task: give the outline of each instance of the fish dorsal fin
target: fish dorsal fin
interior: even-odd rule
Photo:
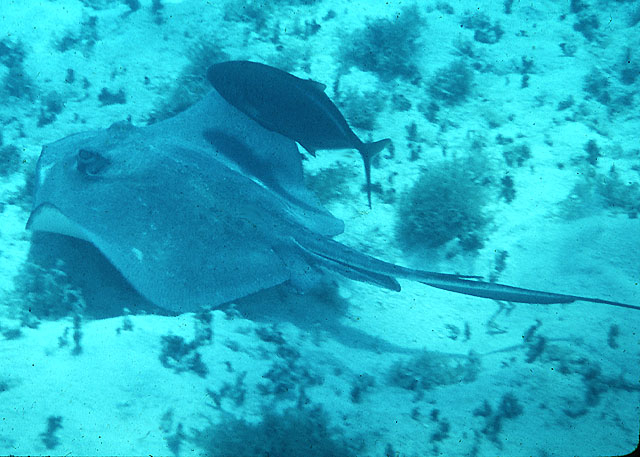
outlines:
[[[312,157],[316,157],[316,149],[303,143],[299,143]]]
[[[325,91],[327,86],[325,84],[309,79],[305,80],[304,80],[309,86],[310,87],[321,92]]]

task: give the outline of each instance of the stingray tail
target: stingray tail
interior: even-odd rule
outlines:
[[[359,153],[360,153],[364,163],[368,203],[370,209],[372,207],[371,202],[371,159],[391,143],[391,139],[384,139],[382,140],[370,143],[362,143],[358,149]]]
[[[297,244],[308,254],[313,256],[316,261],[321,261],[325,267],[356,280],[373,283],[397,291],[401,289],[394,278],[403,278],[413,280],[437,288],[457,293],[496,300],[522,303],[539,304],[570,303],[576,301],[582,301],[605,304],[619,307],[640,310],[640,306],[631,305],[602,299],[548,292],[521,288],[478,280],[476,276],[467,276],[417,270],[403,267],[373,258],[327,238],[314,237]],[[344,274],[345,270],[352,274]]]

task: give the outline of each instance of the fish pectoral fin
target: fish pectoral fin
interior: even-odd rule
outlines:
[[[239,109],[252,119],[257,121],[258,119],[262,119],[263,116],[256,106],[255,106],[248,103],[247,104],[243,104],[238,106]]]

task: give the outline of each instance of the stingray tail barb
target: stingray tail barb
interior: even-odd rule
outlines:
[[[582,301],[605,304],[613,306],[631,309],[640,310],[640,306],[633,305],[596,298],[561,294],[549,292],[521,288],[495,283],[490,283],[482,281],[472,281],[461,279],[445,285],[442,281],[419,280],[423,283],[432,287],[463,294],[496,300],[523,303],[540,304],[571,303],[577,301]]]
[[[371,200],[371,159],[375,156],[392,142],[389,138],[370,143],[361,143],[358,149],[364,163],[366,182],[369,209],[372,207]]]
[[[426,271],[407,268],[373,258],[327,238],[322,239],[314,237],[297,244],[304,250],[318,260],[322,260],[328,267],[341,274],[346,270],[358,271],[359,277],[345,275],[353,279],[385,286],[392,290],[400,290],[399,286],[393,287],[396,283],[394,278],[402,278],[417,281],[429,286],[461,294],[502,301],[533,304],[544,304],[567,303],[582,301],[605,304],[630,309],[640,310],[639,306],[601,299],[581,296],[561,294],[517,287],[501,284],[482,281],[476,276],[469,276]],[[381,277],[387,277],[389,282],[385,285]],[[368,278],[367,273],[372,275]]]

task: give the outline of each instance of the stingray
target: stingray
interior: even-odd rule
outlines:
[[[371,208],[371,159],[392,142],[388,138],[370,143],[363,143],[349,126],[343,115],[325,93],[326,86],[319,82],[307,79],[302,79],[276,68],[260,63],[248,61],[228,61],[212,65],[207,72],[207,78],[219,94],[228,102],[267,129],[277,132],[296,141],[314,157],[317,149],[355,149],[359,151],[364,164],[368,204]]]
[[[419,281],[427,285],[459,293],[498,300],[529,303],[566,303],[579,300],[640,309],[636,306],[600,299],[538,291],[481,281],[475,277],[416,270],[385,262],[359,252],[332,239],[343,231],[343,222],[330,214],[303,184],[302,159],[293,140],[263,127],[227,102],[214,90],[182,114],[153,125],[137,127],[128,122],[119,122],[104,130],[78,133],[44,146],[38,162],[34,207],[27,224],[28,229],[76,237],[92,243],[122,274],[137,291],[156,305],[174,312],[194,311],[201,306],[217,306],[286,282],[301,291],[309,290],[326,274],[336,274],[396,291],[401,290],[397,278]]]

